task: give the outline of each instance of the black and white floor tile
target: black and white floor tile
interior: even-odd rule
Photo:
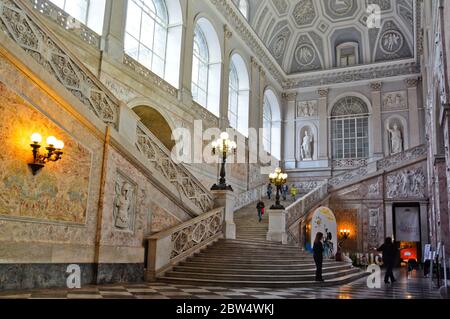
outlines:
[[[417,275],[409,279],[404,276],[400,276],[399,281],[392,285],[384,285],[379,289],[368,289],[365,278],[347,285],[335,287],[274,289],[264,288],[236,288],[201,286],[178,285],[162,283],[150,283],[94,286],[90,286],[75,290],[57,289],[50,289],[21,292],[0,292],[0,298],[15,299],[223,299],[303,299],[440,299],[439,290],[425,278]]]

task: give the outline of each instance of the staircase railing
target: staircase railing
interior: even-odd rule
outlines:
[[[147,238],[148,242],[147,273],[147,278],[151,280],[156,278],[163,274],[171,268],[177,263],[187,258],[223,236],[224,220],[224,208],[218,208],[182,224]]]
[[[265,191],[266,185],[260,185],[255,188],[242,193],[237,196],[236,198],[234,210],[236,211],[253,203],[264,197],[264,193]]]
[[[301,219],[305,217],[314,207],[324,200],[325,200],[328,195],[328,185],[324,182],[319,186],[314,189],[304,196],[286,208],[286,218],[285,229],[287,236],[287,244],[299,244],[298,232],[294,231],[294,229],[298,229],[298,225]]]
[[[72,54],[51,30],[42,23],[34,11],[32,5],[41,12],[48,15],[60,14],[44,0],[29,1],[19,0],[0,0],[0,30],[4,33],[20,47],[62,85],[92,113],[104,123],[112,126],[118,131],[120,116],[120,102],[83,63]],[[154,168],[162,172],[162,176],[195,205],[197,212],[205,213],[211,210],[213,206],[213,196],[203,185],[199,180],[182,165],[177,164],[171,159],[170,154],[162,145],[156,137],[143,128],[141,121],[138,125],[137,136],[139,150],[145,154],[149,160],[155,164]],[[65,17],[61,23],[67,23]]]
[[[419,146],[411,148],[403,152],[381,159],[377,161],[347,172],[338,176],[331,178],[328,182],[330,189],[337,188],[363,179],[370,175],[382,170],[391,170],[399,166],[404,165],[419,159],[427,155],[427,145],[419,145]]]
[[[199,182],[193,176],[183,165],[177,164],[171,159],[171,153],[145,126],[142,122],[139,122],[137,126],[137,140],[136,145],[138,149],[149,161],[152,165],[152,168],[155,170],[175,187],[181,195],[188,199],[192,202],[204,212],[210,211],[214,205],[214,199],[209,191]]]

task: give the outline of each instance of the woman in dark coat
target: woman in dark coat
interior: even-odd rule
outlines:
[[[393,272],[398,251],[394,244],[392,240],[393,239],[389,237],[385,239],[385,243],[380,247],[376,250],[383,253],[383,262],[386,268],[386,272],[384,280],[386,284],[389,284],[389,279],[390,279],[392,283],[396,282]]]
[[[322,232],[317,232],[313,247],[313,253],[314,259],[316,266],[316,276],[315,280],[318,281],[323,282],[322,274],[323,254],[324,249],[323,246],[322,241],[324,236]]]

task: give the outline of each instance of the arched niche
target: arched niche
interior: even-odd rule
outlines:
[[[172,150],[175,146],[175,142],[172,138],[172,130],[169,124],[166,120],[161,113],[154,108],[146,105],[141,105],[133,108],[133,110],[139,117],[144,125],[148,128],[151,133],[155,135],[168,150]]]
[[[303,158],[302,149],[305,133],[308,132],[312,139],[311,146],[312,157],[311,160],[317,160],[318,158],[318,131],[317,126],[312,123],[303,123],[298,126],[297,133],[297,150],[296,154],[297,158],[297,161],[304,161],[305,159]]]
[[[403,116],[399,115],[393,115],[389,117],[384,121],[384,134],[383,132],[384,140],[384,144],[385,156],[395,155],[392,149],[391,138],[391,134],[387,128],[393,129],[394,125],[398,125],[397,126],[401,133],[402,142],[402,146],[403,152],[409,148],[409,142],[408,125],[407,121]]]

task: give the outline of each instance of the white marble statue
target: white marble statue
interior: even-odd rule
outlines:
[[[308,131],[305,131],[305,134],[303,138],[302,147],[302,154],[303,160],[312,160],[312,152],[311,145],[313,141],[311,136]]]
[[[125,182],[121,188],[121,190],[119,186],[115,186],[120,189],[116,189],[116,197],[114,205],[115,213],[116,211],[115,218],[115,226],[120,229],[125,229],[129,228],[129,212],[131,207],[132,201],[132,187],[129,183]]]
[[[399,153],[403,151],[403,142],[402,133],[397,124],[394,124],[393,128],[392,130],[389,126],[387,129],[389,131],[391,138],[391,155]]]

